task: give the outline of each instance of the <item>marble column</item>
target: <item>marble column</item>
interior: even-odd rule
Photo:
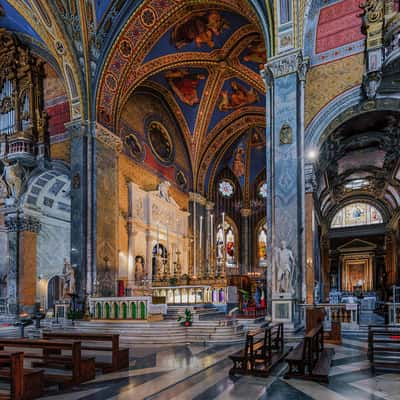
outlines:
[[[88,207],[90,199],[88,195],[88,176],[87,171],[88,165],[91,161],[88,158],[88,127],[82,124],[81,120],[69,122],[65,125],[71,137],[71,241],[71,265],[75,267],[76,275],[76,290],[79,302],[84,302],[86,297],[87,289],[88,255],[90,251],[88,245],[91,239],[88,235],[89,222],[88,215],[90,211]]]
[[[37,235],[40,230],[40,223],[35,217],[24,215],[17,211],[7,215],[5,222],[8,231],[9,249],[9,268],[7,276],[7,281],[8,299],[11,313],[18,315],[21,312],[33,313],[36,309],[36,304],[37,298],[36,294],[37,284],[37,259],[36,255],[37,247]]]
[[[240,245],[241,253],[241,268],[239,272],[240,274],[244,274],[248,272],[253,272],[253,269],[251,265],[251,260],[250,256],[251,250],[251,236],[250,232],[249,219],[251,215],[251,209],[240,209],[241,217],[241,247]]]
[[[134,241],[135,237],[133,217],[134,195],[133,194],[134,190],[132,182],[127,182],[128,188],[128,218],[127,222],[128,236],[128,285],[133,285],[135,278],[135,245]]]
[[[313,165],[309,163],[305,165],[305,175],[306,179],[305,186],[305,228],[306,264],[305,280],[306,284],[306,295],[305,299],[307,304],[313,304],[314,300],[314,292],[315,282],[319,282],[319,276],[316,272],[317,264],[318,260],[315,259],[316,250],[315,236],[314,230],[316,229],[315,225],[314,206],[314,191],[316,186]]]
[[[151,283],[153,279],[152,258],[153,258],[152,249],[153,249],[152,242],[154,238],[152,234],[149,230],[146,230],[146,258],[145,262],[147,273],[147,278],[150,283]]]
[[[274,256],[268,260],[268,266],[272,267],[272,274],[269,278],[272,285],[272,315],[275,320],[285,322],[287,328],[295,329],[299,322],[299,311],[298,304],[305,300],[305,231],[304,182],[304,85],[307,67],[307,61],[303,58],[301,50],[297,49],[272,58],[267,64],[265,77],[268,88],[267,105],[269,119],[267,123],[267,181],[269,185],[267,197],[267,215],[268,247]],[[282,277],[280,271],[285,271]]]

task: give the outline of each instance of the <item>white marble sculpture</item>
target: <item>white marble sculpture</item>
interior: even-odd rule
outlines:
[[[7,159],[3,160],[4,167],[2,177],[8,188],[8,196],[16,200],[19,196],[21,194],[21,190],[23,181],[24,170],[23,169],[18,162],[12,165]]]
[[[170,203],[174,205],[178,205],[177,204],[174,199],[170,196],[169,191],[171,185],[170,182],[166,181],[162,181],[164,182],[159,183],[158,188],[158,193],[159,197]]]
[[[75,269],[65,258],[64,261],[63,275],[64,281],[64,294],[75,294],[76,288],[76,284]]]
[[[292,251],[288,249],[285,241],[281,241],[281,247],[276,247],[274,253],[273,261],[274,269],[276,276],[276,291],[280,293],[286,293],[293,294],[292,278],[295,266],[295,260]]]

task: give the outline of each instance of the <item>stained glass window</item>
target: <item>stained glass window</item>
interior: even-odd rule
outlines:
[[[230,181],[226,180],[221,180],[219,183],[219,190],[220,194],[224,197],[230,197],[233,195],[234,191],[234,187],[232,183]]]
[[[225,223],[225,236],[223,231],[222,225],[218,225],[217,230],[216,240],[217,254],[217,259],[220,263],[226,256],[226,267],[236,267],[236,243],[234,231],[230,224]]]
[[[339,210],[333,219],[331,225],[332,228],[347,227],[351,226],[366,225],[383,223],[383,219],[381,213],[373,206],[367,203],[357,202],[348,205]]]
[[[364,189],[368,187],[370,185],[370,181],[367,179],[362,178],[358,179],[354,179],[345,184],[344,186],[347,191]]]
[[[258,250],[259,266],[262,267],[266,267],[267,265],[267,234],[266,229],[264,224],[259,230],[258,235]]]
[[[267,185],[265,181],[264,183],[263,183],[259,186],[258,193],[259,197],[263,198],[264,200],[267,196]]]

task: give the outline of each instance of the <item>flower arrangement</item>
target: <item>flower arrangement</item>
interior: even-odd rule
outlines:
[[[181,325],[187,327],[191,326],[192,324],[193,315],[190,309],[186,308],[185,311],[185,315],[183,316],[179,316],[177,320],[179,322],[181,322]]]

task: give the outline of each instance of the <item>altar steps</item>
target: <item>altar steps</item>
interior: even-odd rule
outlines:
[[[66,330],[79,330],[80,332],[91,331],[100,331],[104,333],[119,333],[122,342],[132,344],[183,344],[192,343],[215,344],[229,344],[241,342],[244,338],[244,333],[243,326],[234,321],[195,321],[191,327],[184,327],[175,321],[149,322],[132,322],[80,321],[75,323],[74,327],[70,326],[63,328]]]
[[[168,305],[167,315],[165,319],[170,320],[177,320],[178,317],[184,315],[186,309],[189,309],[192,313],[194,322],[196,320],[224,319],[225,313],[221,311],[216,307],[212,306],[196,305],[197,306],[191,305]]]

